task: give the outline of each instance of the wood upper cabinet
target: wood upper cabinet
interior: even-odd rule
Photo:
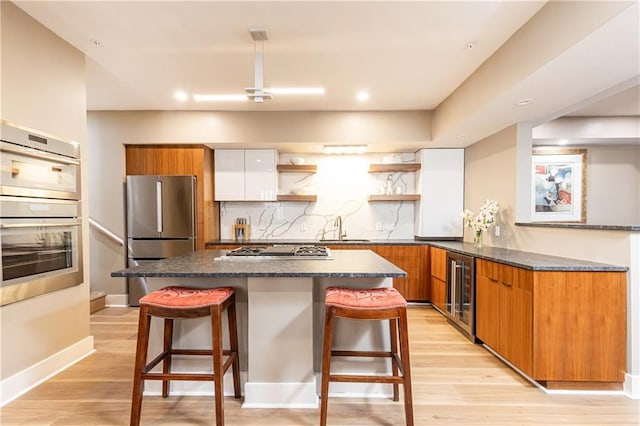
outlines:
[[[580,272],[568,271],[548,272],[527,270],[480,259],[476,259],[476,336],[527,375],[551,388],[618,388],[623,381],[626,362],[626,277],[625,272]]]
[[[127,145],[125,149],[126,165],[126,175],[196,175],[197,188],[196,213],[197,239],[197,250],[204,249],[205,242],[219,238],[218,217],[218,209],[214,202],[213,183],[213,151],[204,145],[188,145]]]
[[[446,250],[434,247],[429,247],[430,259],[429,258],[430,266],[431,281],[430,290],[430,299],[432,303],[442,311],[446,310]]]

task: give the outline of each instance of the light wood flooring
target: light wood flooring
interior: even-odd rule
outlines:
[[[411,306],[409,313],[409,328],[414,399],[415,426],[433,425],[640,425],[640,402],[621,396],[602,396],[548,395],[529,383],[480,346],[472,344],[450,327],[439,313],[427,306]],[[127,425],[129,420],[132,369],[135,347],[137,320],[137,308],[108,308],[91,315],[91,332],[95,339],[96,352],[38,387],[0,409],[0,424],[4,426],[15,425]],[[164,399],[160,397],[144,397],[142,425],[214,425],[213,401],[211,397],[177,396]],[[337,426],[364,425],[404,425],[403,404],[384,399],[356,399],[332,398],[329,402],[328,424]],[[308,409],[242,409],[240,401],[227,397],[225,401],[226,425],[266,425],[289,426],[318,425],[320,411]]]

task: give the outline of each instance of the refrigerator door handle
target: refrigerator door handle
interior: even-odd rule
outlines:
[[[162,208],[163,204],[162,199],[162,181],[156,181],[156,213],[157,233],[163,233],[162,212]]]

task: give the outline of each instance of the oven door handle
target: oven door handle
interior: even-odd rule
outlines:
[[[32,223],[10,224],[0,224],[0,229],[25,228],[48,227],[53,227],[76,226],[81,226],[82,223],[79,221],[75,222],[60,222],[56,223],[52,222],[44,223]]]
[[[60,163],[72,165],[78,165],[81,163],[77,160],[44,152],[38,152],[33,149],[13,147],[3,143],[0,151],[23,155],[35,158],[53,161]]]

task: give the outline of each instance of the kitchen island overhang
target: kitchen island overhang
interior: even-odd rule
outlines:
[[[324,291],[329,285],[356,288],[392,287],[394,277],[406,277],[406,272],[370,250],[334,250],[331,259],[250,259],[242,260],[225,258],[226,251],[204,250],[114,272],[113,277],[145,277],[150,292],[168,285],[181,285],[201,288],[225,286],[234,286],[237,295],[241,368],[244,386],[244,407],[263,407],[317,408],[318,403],[319,380],[324,312]],[[344,349],[367,350],[389,350],[388,323],[344,321],[336,326],[335,346]],[[176,325],[175,343],[193,347],[210,345],[210,335],[206,320],[188,320]],[[391,385],[347,383],[332,385],[331,395],[355,396],[372,395],[391,395]],[[387,360],[375,360],[375,363],[334,363],[331,371],[367,374],[386,374],[390,369]],[[197,382],[172,382],[172,394],[212,394],[211,386]],[[176,359],[174,367],[188,371],[211,371],[210,361],[206,359],[194,361]],[[157,333],[151,336],[150,354],[161,351],[160,322],[153,328]],[[146,394],[160,394],[160,383],[150,382],[146,388]],[[225,393],[231,392],[230,381],[225,379]]]

